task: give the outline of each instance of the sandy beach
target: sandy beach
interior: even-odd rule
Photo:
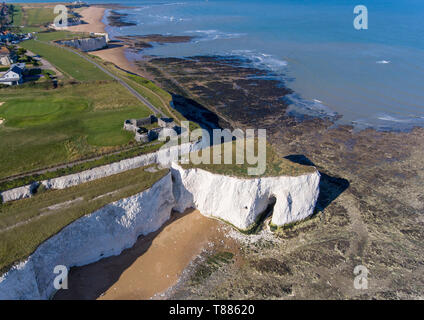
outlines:
[[[68,30],[74,32],[87,32],[100,33],[105,32],[105,25],[102,21],[106,8],[96,7],[91,6],[83,9],[81,11],[75,10],[82,16],[82,20],[87,23],[85,24],[77,25],[68,27]]]
[[[204,217],[197,210],[190,210],[183,214],[175,213],[169,222],[158,231],[140,238],[134,246],[115,257],[106,258],[95,263],[85,266],[72,269],[69,275],[69,289],[57,293],[54,299],[89,299],[116,300],[120,299],[143,300],[154,298],[161,298],[160,294],[176,284],[184,271],[191,261],[212,243],[221,246],[224,238],[221,228],[221,222]]]
[[[68,30],[74,32],[86,32],[101,33],[105,32],[106,25],[102,22],[106,9],[101,7],[91,6],[91,7],[82,9],[79,13],[82,17],[82,20],[87,24],[83,24],[69,27]],[[111,43],[107,49],[91,52],[89,53],[99,57],[106,61],[110,62],[116,65],[120,68],[129,71],[133,73],[140,74],[138,68],[130,61],[126,58],[125,53],[127,46],[117,43],[113,44]]]
[[[127,59],[125,55],[125,51],[128,47],[126,45],[116,44],[109,44],[109,48],[101,50],[90,52],[90,54],[97,56],[101,58],[106,61],[110,62],[114,64],[120,68],[131,72],[136,74],[143,75],[139,70],[136,65]]]

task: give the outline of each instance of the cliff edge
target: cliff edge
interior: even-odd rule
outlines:
[[[173,180],[173,190],[176,201],[175,211],[183,212],[188,208],[197,208],[204,216],[218,218],[230,223],[242,231],[247,231],[252,228],[269,205],[275,204],[273,210],[272,224],[279,226],[302,220],[312,215],[318,198],[320,175],[318,171],[297,176],[285,176],[254,178],[250,179],[216,174],[197,168],[185,169],[174,163],[171,169]]]

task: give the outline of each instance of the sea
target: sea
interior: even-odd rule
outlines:
[[[278,77],[295,92],[286,98],[290,106],[288,112],[337,118],[337,124],[352,124],[358,129],[370,128],[400,131],[409,130],[416,126],[424,126],[424,0],[226,0],[145,1],[93,0],[88,3],[118,3],[131,7],[116,11],[128,14],[124,21],[134,22],[137,26],[119,27],[108,27],[107,31],[113,36],[155,34],[196,36],[192,42],[157,45],[150,49],[144,50],[142,54],[163,57],[187,57],[197,55],[211,55],[236,56],[249,59],[251,65],[268,70],[273,77]],[[361,17],[362,27],[367,20],[367,28],[358,29],[353,22]],[[366,8],[367,18],[364,10],[355,13],[355,9],[359,4]]]

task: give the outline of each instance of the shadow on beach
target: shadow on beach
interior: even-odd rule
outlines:
[[[130,268],[138,259],[142,258],[151,247],[154,240],[162,234],[165,239],[169,236],[169,232],[182,231],[177,228],[172,230],[166,228],[193,213],[196,210],[189,210],[182,214],[173,212],[170,220],[157,231],[145,236],[140,236],[135,245],[130,248],[125,250],[117,256],[108,257],[94,263],[84,266],[71,268],[68,277],[68,288],[70,289],[58,291],[53,298],[55,300],[93,300],[100,297],[119,281],[122,277],[124,272]],[[134,292],[123,292],[124,297],[140,294],[137,298],[144,299],[151,298],[148,296],[143,296],[147,292],[153,290],[158,286],[156,293],[162,292],[163,290],[158,283],[166,281],[170,282],[168,287],[173,285],[171,279],[167,280],[168,276],[171,272],[169,267],[178,265],[174,260],[180,258],[175,256],[170,248],[164,246],[163,249],[169,251],[166,256],[168,261],[148,261],[147,266],[152,270],[138,270],[137,267],[130,273],[139,279],[134,279]],[[137,285],[137,281],[142,282],[149,289],[141,288]],[[155,274],[158,279],[151,278],[145,279],[149,273]],[[206,228],[214,229],[216,221],[212,224],[208,224]],[[158,272],[158,264],[163,265]],[[162,250],[162,242],[159,249]],[[191,226],[193,229],[197,226]]]

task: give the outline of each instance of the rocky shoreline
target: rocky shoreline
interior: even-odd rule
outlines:
[[[110,26],[115,27],[120,27],[133,26],[137,25],[136,23],[124,21],[124,20],[128,15],[129,14],[120,13],[114,10],[111,10],[107,17],[108,23]]]
[[[115,38],[124,43],[130,49],[136,52],[138,52],[144,49],[153,47],[153,44],[160,44],[160,45],[172,43],[183,43],[192,41],[196,37],[188,36],[168,36],[157,34],[149,34],[151,35],[135,36],[119,36]]]
[[[301,298],[344,299],[348,298],[381,299],[423,298],[424,268],[422,261],[424,231],[424,199],[422,192],[424,177],[424,166],[421,160],[424,155],[424,128],[415,128],[409,132],[387,132],[370,129],[357,131],[351,126],[335,126],[332,119],[307,116],[295,117],[286,113],[288,105],[282,97],[289,95],[291,90],[262,70],[246,67],[245,63],[235,57],[207,57],[173,58],[154,58],[137,62],[140,69],[173,94],[175,107],[192,120],[199,120],[206,112],[210,126],[226,128],[267,128],[269,141],[280,154],[296,162],[314,164],[322,174],[317,214],[309,221],[281,231],[277,239],[259,241],[254,244],[242,245],[244,265],[238,268],[228,265],[211,271],[208,277],[197,279],[196,271],[208,265],[195,266],[190,277],[180,282],[169,297],[178,299],[203,298],[234,299],[259,298]],[[353,286],[353,271],[356,265],[365,265],[372,275],[369,291],[355,290]],[[277,267],[283,263],[288,267],[284,270]]]

